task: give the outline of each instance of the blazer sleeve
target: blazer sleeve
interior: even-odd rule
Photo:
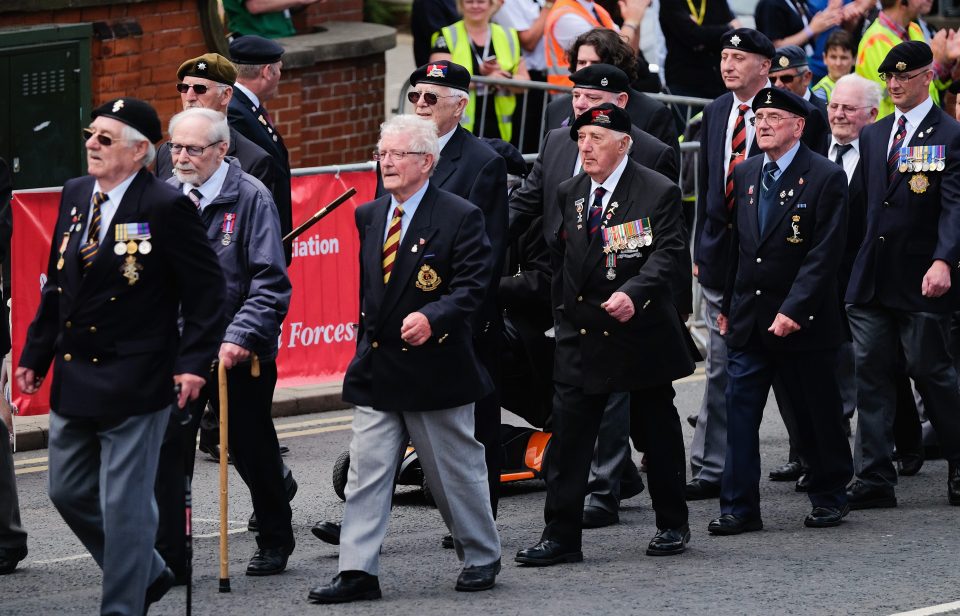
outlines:
[[[508,207],[506,187],[506,164],[502,156],[496,155],[487,162],[479,171],[468,195],[467,200],[479,206],[482,211],[486,234],[489,239],[491,252],[491,262],[498,281],[506,252],[508,229]]]
[[[940,204],[941,210],[939,224],[937,245],[932,258],[945,261],[952,269],[956,269],[960,260],[960,157],[948,157],[948,166],[941,175],[940,194]],[[957,152],[960,147],[960,132],[954,131],[952,142],[953,151]]]
[[[529,228],[535,218],[543,215],[544,202],[543,197],[543,154],[547,147],[549,135],[545,140],[530,172],[519,187],[510,195],[509,202],[508,241],[512,243]]]
[[[665,176],[675,183],[679,183],[679,168],[677,151],[673,148],[669,147],[661,151],[654,167],[654,170]]]
[[[700,240],[705,224],[707,195],[709,188],[709,156],[710,146],[708,137],[710,132],[710,119],[712,115],[706,108],[701,122],[700,139],[700,147],[698,152],[697,177],[697,183],[698,187],[696,201],[695,227],[693,235],[693,262],[697,265],[700,261],[698,254],[700,244]]]
[[[680,155],[679,140],[676,128],[676,122],[671,110],[664,105],[660,105],[658,110],[651,117],[651,121],[648,125],[649,129],[648,132],[662,142],[671,147],[678,159]],[[677,183],[679,174],[679,169],[675,173],[676,177],[669,176]]]

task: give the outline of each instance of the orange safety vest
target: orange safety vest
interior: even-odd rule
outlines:
[[[554,35],[554,29],[557,22],[563,15],[574,14],[590,24],[590,29],[602,27],[614,30],[618,29],[606,9],[595,2],[594,8],[600,21],[589,11],[585,9],[577,0],[557,0],[548,15],[544,31],[547,80],[550,84],[572,86],[569,76],[569,62],[567,58],[566,51],[557,40]]]

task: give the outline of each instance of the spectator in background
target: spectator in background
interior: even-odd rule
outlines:
[[[411,8],[410,18],[411,30],[413,38],[413,52],[416,66],[423,66],[429,60],[433,34],[445,26],[456,22],[460,17],[455,0],[413,0]]]
[[[471,75],[509,79],[516,77],[521,80],[530,79],[525,62],[521,56],[519,36],[514,28],[504,28],[490,20],[499,5],[499,0],[457,0],[457,6],[465,17],[461,20],[442,28],[434,34],[429,62],[448,60],[467,68]],[[513,144],[513,118],[517,105],[516,94],[502,87],[471,83],[471,93],[460,124],[478,136],[500,138]]]
[[[831,95],[837,81],[842,77],[853,72],[855,49],[853,39],[849,32],[841,29],[836,29],[829,34],[823,55],[823,59],[828,71],[828,75],[824,77],[811,88],[812,93],[826,103],[830,101]]]
[[[756,29],[766,35],[777,48],[792,45],[801,46],[809,59],[816,59],[814,46],[819,35],[840,24],[844,15],[841,8],[842,0],[831,0],[824,10],[815,13],[805,0],[760,0],[755,10]],[[818,81],[819,76],[815,75]]]
[[[291,17],[291,11],[313,4],[318,0],[222,0],[222,5],[227,18],[227,28],[234,36],[257,35],[269,38],[277,38],[291,36],[296,34]]]
[[[723,41],[723,34],[729,30],[740,26],[726,0],[700,0],[691,2],[687,0],[662,0],[659,20],[665,37],[667,54],[665,64],[666,84],[672,94],[713,99],[727,92],[720,74],[720,52]]]

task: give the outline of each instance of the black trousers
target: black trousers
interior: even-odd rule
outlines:
[[[488,371],[494,383],[494,391],[476,402],[474,411],[475,425],[475,437],[484,447],[492,512],[496,519],[500,490],[500,474],[503,461],[503,452],[500,431],[501,424],[500,389],[500,340],[502,336],[502,323],[491,323],[486,331],[475,337],[475,347],[480,361]]]
[[[278,441],[271,416],[272,399],[277,379],[276,362],[260,362],[261,375],[255,378],[250,375],[250,362],[245,362],[228,371],[229,452],[236,469],[249,489],[260,528],[257,543],[262,548],[293,548],[292,515],[283,481],[279,479],[282,475]],[[218,379],[214,376],[201,391],[198,399],[188,404],[190,423],[181,426],[182,415],[173,413],[162,443],[156,487],[156,494],[160,517],[156,547],[175,574],[185,573],[185,511],[184,496],[185,476],[193,476],[197,433],[201,415],[208,401],[219,410]]]
[[[602,414],[609,394],[587,394],[581,388],[558,382],[555,386],[553,429],[547,463],[547,491],[544,514],[546,525],[541,538],[558,541],[571,548],[581,546],[583,506],[589,472]],[[630,391],[630,431],[636,448],[642,441],[640,434],[647,434],[646,443],[648,485],[659,529],[678,528],[688,524],[688,511],[685,499],[685,453],[680,423],[673,401],[675,393],[671,383]]]

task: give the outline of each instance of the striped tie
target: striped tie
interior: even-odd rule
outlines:
[[[200,212],[201,210],[201,202],[203,198],[203,194],[196,188],[192,188],[188,193],[189,197],[196,207],[197,211]]]
[[[88,228],[88,241],[80,248],[80,256],[84,272],[90,268],[96,255],[99,245],[99,237],[101,222],[101,205],[109,199],[108,194],[101,192],[96,192],[93,197],[93,207],[91,219]]]
[[[401,206],[397,206],[394,210],[393,216],[391,220],[388,234],[383,247],[383,280],[384,284],[388,284],[399,246],[401,235],[401,219],[403,214],[403,210]]]
[[[906,134],[906,123],[905,116],[901,115],[898,121],[896,134],[894,136],[888,156],[888,178],[889,184],[893,183],[896,177],[898,171],[899,155],[899,151],[904,142]]]
[[[603,209],[603,203],[602,201],[606,191],[605,187],[599,186],[595,189],[595,199],[590,207],[588,221],[588,230],[590,239],[596,234],[600,227]]]
[[[733,172],[735,167],[744,160],[745,156],[746,129],[745,124],[745,114],[751,108],[747,105],[741,104],[738,109],[738,114],[734,126],[731,141],[731,157],[726,177],[725,194],[725,202],[728,210],[732,210],[734,202],[733,185]]]

